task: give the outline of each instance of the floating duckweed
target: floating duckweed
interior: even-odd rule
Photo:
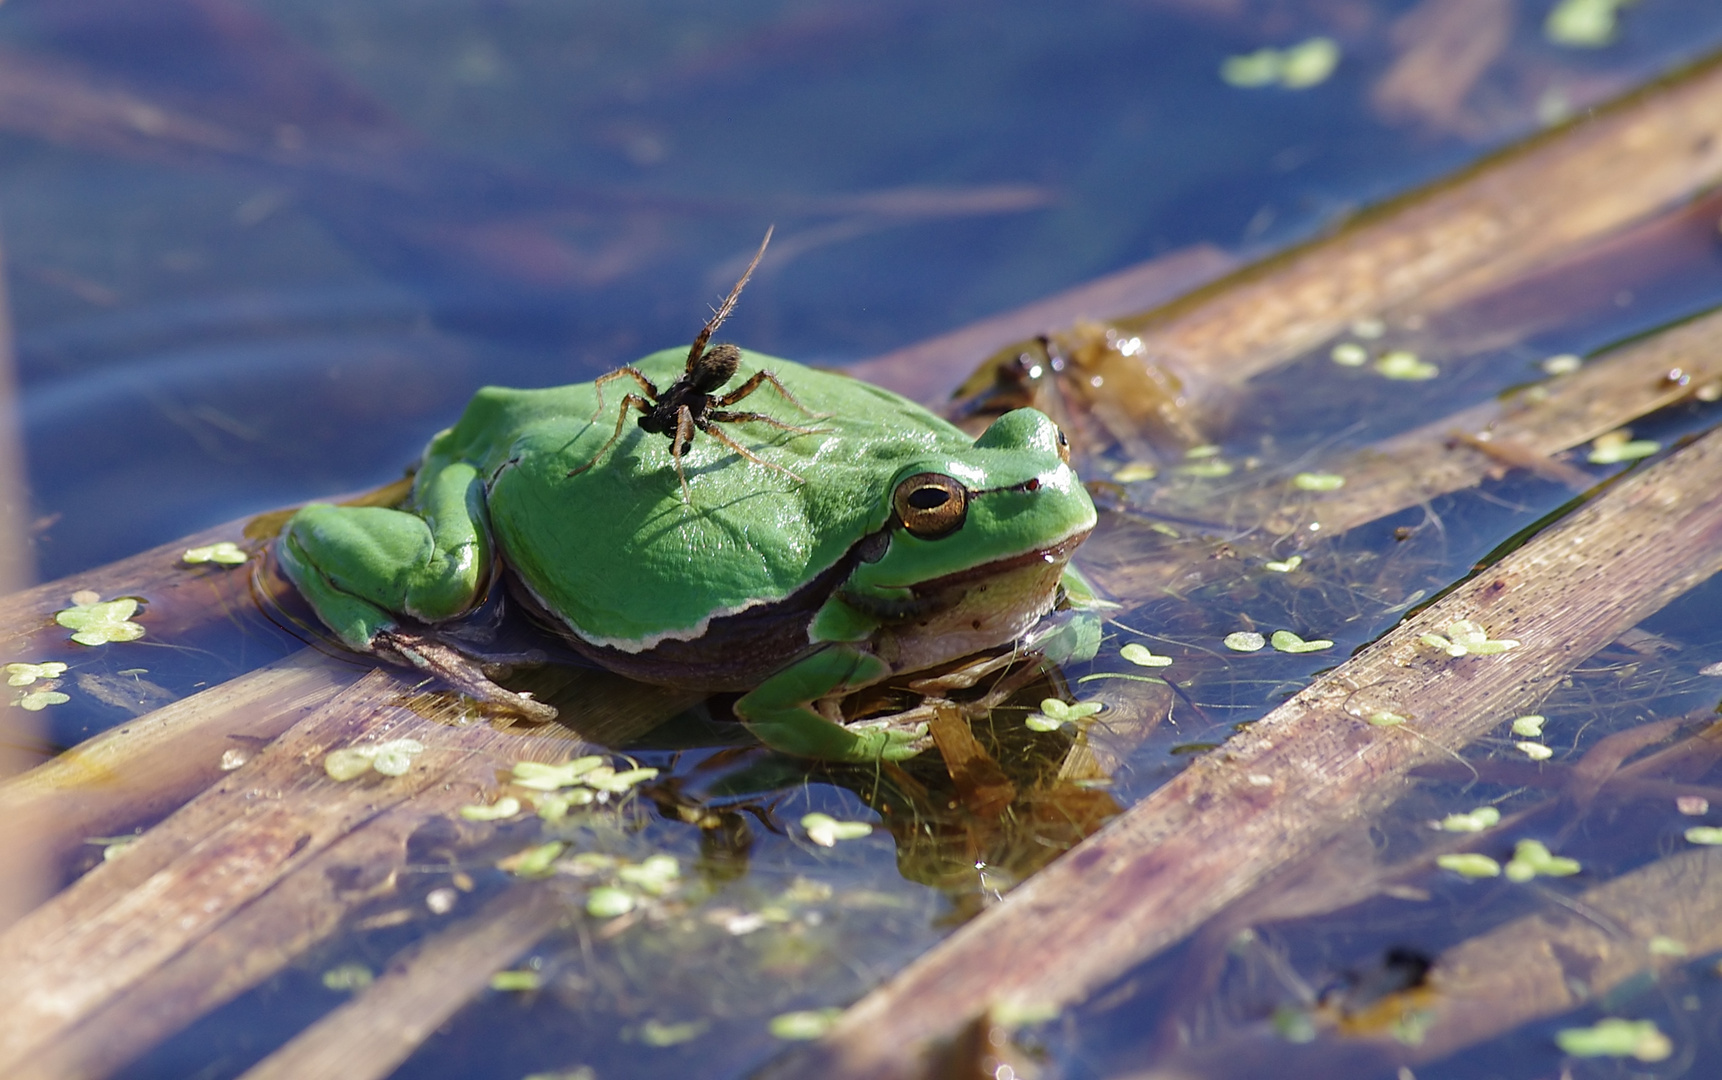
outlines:
[[[1325,81],[1335,69],[1341,56],[1341,50],[1337,43],[1327,37],[1314,37],[1283,52],[1281,83],[1289,89],[1302,89],[1317,85]]]
[[[1516,748],[1533,761],[1540,761],[1547,760],[1553,756],[1553,750],[1545,744],[1532,741],[1522,741],[1515,743]]]
[[[1120,651],[1120,656],[1127,661],[1138,666],[1155,668],[1170,666],[1173,662],[1173,657],[1154,654],[1150,649],[1139,643],[1131,643],[1124,646]]]
[[[534,807],[537,814],[543,820],[552,822],[559,821],[565,818],[571,807],[588,805],[596,801],[597,794],[588,788],[576,788],[565,792],[543,793],[534,796]]]
[[[1617,35],[1618,10],[1635,0],[1561,0],[1547,15],[1544,24],[1544,33],[1548,40],[1559,45],[1578,48],[1599,48],[1612,43]]]
[[[1187,449],[1184,456],[1188,460],[1194,461],[1215,458],[1221,453],[1222,448],[1215,444],[1204,444]]]
[[[69,695],[50,687],[26,692],[12,703],[28,711],[38,711],[53,705],[64,704],[70,700]]]
[[[1392,727],[1401,726],[1408,723],[1408,719],[1402,715],[1388,710],[1377,710],[1366,716],[1366,722],[1373,726],[1384,727]]]
[[[461,807],[459,811],[460,816],[467,820],[476,822],[506,820],[518,815],[522,808],[519,800],[511,796],[506,796],[491,804],[472,804]]]
[[[1266,639],[1262,634],[1251,631],[1241,631],[1228,634],[1223,640],[1224,646],[1232,651],[1243,652],[1255,652],[1260,650],[1267,644]]]
[[[634,786],[657,776],[659,772],[658,768],[644,767],[617,772],[602,768],[594,770],[586,776],[585,783],[590,787],[599,791],[619,794],[627,791]]]
[[[1708,846],[1722,845],[1722,827],[1710,826],[1694,826],[1685,830],[1684,836],[1687,841],[1694,844]]]
[[[364,989],[374,981],[374,974],[366,965],[356,962],[349,962],[332,968],[322,973],[321,980],[323,986],[331,991],[348,992]]]
[[[1675,801],[1678,812],[1687,816],[1702,816],[1708,813],[1710,809],[1710,802],[1705,796],[1683,795],[1677,797]]]
[[[664,1022],[649,1018],[641,1024],[637,1030],[639,1040],[644,1044],[655,1047],[666,1047],[688,1042],[704,1033],[709,1026],[709,1021],[703,1019],[679,1022]]]
[[[411,759],[426,749],[422,743],[411,738],[393,740],[376,744],[353,746],[332,751],[325,756],[323,764],[327,775],[340,782],[352,780],[373,769],[384,775],[400,776],[410,769]]]
[[[1326,37],[1317,37],[1283,50],[1264,48],[1250,54],[1227,57],[1220,67],[1221,78],[1230,85],[1242,88],[1256,88],[1278,84],[1288,89],[1303,89],[1317,85],[1329,78],[1339,61],[1341,54],[1338,44]]]
[[[528,761],[517,762],[512,769],[513,782],[519,786],[540,791],[553,791],[581,783],[580,778],[603,765],[605,758],[595,755],[589,755],[558,764],[550,764]]]
[[[1491,640],[1480,625],[1470,620],[1457,620],[1445,626],[1445,635],[1431,633],[1420,635],[1419,642],[1444,652],[1453,657],[1460,657],[1468,654],[1481,655],[1498,654],[1520,646],[1520,642],[1512,639]]]
[[[1483,832],[1499,823],[1501,816],[1499,809],[1492,806],[1481,806],[1468,813],[1457,813],[1446,816],[1439,824],[1440,829],[1450,832],[1469,833]]]
[[[629,891],[613,886],[601,886],[591,890],[587,896],[586,911],[595,918],[613,918],[626,914],[634,909],[636,902],[635,898]]]
[[[489,982],[490,989],[500,992],[527,992],[539,990],[541,986],[541,975],[536,971],[525,969],[523,970],[507,970],[494,973]]]
[[[1488,878],[1500,876],[1502,872],[1500,864],[1492,858],[1478,853],[1448,853],[1437,857],[1436,862],[1438,866],[1468,878]]]
[[[11,686],[22,686],[29,685],[40,679],[49,680],[57,678],[67,670],[67,664],[60,662],[46,662],[41,664],[25,663],[6,663],[4,670],[7,676],[7,683]]]
[[[1684,942],[1666,935],[1657,934],[1651,937],[1647,943],[1647,950],[1650,955],[1655,956],[1678,958],[1683,958],[1690,955],[1690,949]]]
[[[70,640],[91,647],[113,642],[129,642],[145,636],[145,627],[129,620],[138,608],[138,600],[131,598],[121,598],[105,602],[99,601],[99,593],[81,592],[73,596],[73,606],[56,613],[55,617],[57,624],[74,631]]]
[[[815,812],[803,816],[801,823],[811,841],[821,846],[832,847],[840,840],[857,839],[870,835],[874,829],[870,823],[855,821],[841,821],[822,813]]]
[[[1413,352],[1406,350],[1395,350],[1385,354],[1375,362],[1375,370],[1380,374],[1390,379],[1410,381],[1421,381],[1435,378],[1440,373],[1437,365],[1424,361]]]
[[[1058,699],[1042,699],[1039,714],[1032,714],[1025,719],[1025,725],[1032,730],[1044,732],[1055,730],[1066,723],[1076,723],[1098,714],[1103,708],[1102,703],[1089,701],[1071,704]]]
[[[523,850],[498,862],[497,867],[520,877],[542,877],[552,872],[555,862],[567,847],[565,842],[553,841]]]
[[[1281,573],[1289,573],[1298,569],[1303,561],[1301,555],[1294,555],[1283,561],[1269,561],[1264,563],[1264,568],[1270,571]]]
[[[353,748],[345,748],[332,751],[326,755],[323,763],[326,774],[338,782],[347,782],[371,770],[372,754]]]
[[[380,774],[393,777],[401,776],[410,770],[413,756],[423,749],[422,745],[408,740],[401,740],[381,747],[372,759],[372,768]],[[410,750],[400,744],[407,742],[411,742]]]
[[[1132,462],[1123,466],[1112,474],[1112,479],[1116,482],[1125,484],[1146,481],[1155,478],[1158,470],[1153,464],[1137,462]]]
[[[1608,465],[1641,459],[1661,451],[1660,443],[1650,440],[1632,440],[1626,428],[1601,435],[1594,440],[1586,459],[1592,464]]]
[[[1582,367],[1582,360],[1579,356],[1572,354],[1559,354],[1544,359],[1540,365],[1543,371],[1550,375],[1562,375],[1574,373]]]
[[[1230,463],[1217,459],[1201,461],[1196,461],[1180,466],[1177,471],[1183,475],[1203,479],[1221,478],[1230,475],[1234,470]]]
[[[1561,856],[1554,856],[1542,842],[1532,839],[1525,839],[1516,843],[1514,855],[1505,868],[1505,875],[1509,880],[1521,883],[1529,881],[1538,876],[1561,877],[1571,876],[1580,872],[1581,866],[1576,860]]]
[[[1292,482],[1293,486],[1301,490],[1316,492],[1328,492],[1338,490],[1343,487],[1346,481],[1342,475],[1330,473],[1302,472],[1293,477]]]
[[[627,865],[618,868],[617,877],[623,882],[633,885],[654,896],[662,895],[674,889],[680,878],[680,868],[676,859],[666,854],[657,854],[649,857],[639,864]]]
[[[1323,639],[1306,640],[1290,630],[1278,630],[1271,635],[1270,643],[1275,650],[1290,654],[1299,654],[1320,651],[1330,648],[1334,645],[1334,641]]]
[[[772,1035],[780,1039],[806,1041],[821,1038],[843,1013],[838,1007],[825,1009],[795,1011],[778,1015],[769,1022],[769,1029]]]
[[[1368,362],[1369,354],[1365,347],[1354,342],[1342,342],[1334,346],[1330,353],[1330,358],[1333,362],[1342,366],[1353,367],[1360,367]]]
[[[1381,319],[1373,317],[1365,317],[1355,320],[1350,327],[1350,332],[1356,337],[1366,340],[1375,340],[1381,338],[1386,333],[1386,325]]]
[[[250,555],[230,540],[211,545],[189,549],[182,555],[182,560],[188,564],[215,563],[228,566],[241,565],[249,560]]]
[[[1526,738],[1538,738],[1542,736],[1546,717],[1536,714],[1529,714],[1518,717],[1512,721],[1511,728],[1513,734]]]
[[[1571,1028],[1558,1031],[1555,1036],[1556,1043],[1564,1053],[1577,1057],[1631,1057],[1644,1062],[1656,1062],[1668,1058],[1673,1052],[1672,1042],[1652,1020],[1634,1021],[1613,1017],[1602,1019],[1589,1028]]]

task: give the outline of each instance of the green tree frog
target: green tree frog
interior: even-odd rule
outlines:
[[[620,427],[616,393],[602,406],[596,383],[533,390],[482,388],[454,426],[431,439],[407,499],[398,508],[307,506],[290,519],[277,545],[281,566],[323,620],[348,647],[449,674],[454,667],[433,628],[475,610],[498,580],[577,651],[604,667],[645,682],[717,692],[743,692],[733,711],[766,745],[796,756],[856,762],[912,755],[917,733],[833,721],[835,701],[859,688],[1013,642],[1052,607],[1072,552],[1096,524],[1095,508],[1072,468],[1065,438],[1045,415],[1028,407],[1007,413],[976,439],[901,396],[851,378],[732,348],[737,385],[768,370],[785,393],[764,389],[749,398],[752,419],[724,419],[723,439]],[[647,383],[668,387],[684,374],[685,349],[654,353],[633,365]],[[459,687],[543,718],[550,709],[455,671]]]

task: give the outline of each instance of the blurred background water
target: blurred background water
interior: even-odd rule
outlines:
[[[1722,44],[1722,10],[1709,0],[1648,0],[1625,11],[1613,44],[1585,50],[1552,43],[1543,28],[1552,0],[1488,5],[1499,17],[1456,25],[1446,0],[1082,0],[1073,3],[743,2],[512,0],[16,0],[0,9],[0,205],[14,314],[38,577],[53,578],[238,515],[391,480],[479,385],[573,382],[691,336],[770,222],[779,230],[768,259],[726,332],[754,349],[832,365],[867,357],[1152,257],[1203,243],[1246,254],[1283,246]],[[1338,45],[1338,66],[1308,87],[1230,85],[1220,74],[1227,58],[1321,37]]]

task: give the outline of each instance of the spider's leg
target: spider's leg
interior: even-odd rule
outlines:
[[[774,231],[774,226],[769,226],[760,246],[753,258],[726,298],[706,323],[692,344],[687,361],[687,370],[691,372],[712,335],[731,314],[741,293],[761,259]]]
[[[585,464],[568,471],[567,476],[577,475],[589,469],[613,447],[620,437],[631,407],[643,413],[649,412],[651,403],[638,395],[630,393],[624,397],[612,435]]]
[[[603,398],[603,388],[605,384],[621,378],[631,377],[636,381],[650,402],[656,402],[661,396],[655,385],[638,370],[631,366],[625,366],[607,373],[595,380],[593,384],[597,401],[597,408],[590,422],[595,422],[604,411]]]
[[[765,414],[750,412],[736,412],[724,410],[713,410],[707,414],[708,422],[721,423],[758,422],[783,430],[799,434],[815,434],[830,433],[832,429],[802,427],[785,423]]]
[[[694,436],[695,426],[691,411],[688,406],[684,405],[678,409],[676,430],[672,440],[672,457],[679,479],[685,505],[691,505],[691,496],[683,465],[683,457]]]
[[[755,374],[735,390],[714,400],[713,404],[721,408],[734,404],[749,396],[763,384],[769,383],[781,396],[810,418],[819,419],[824,418],[830,414],[816,414],[805,406],[770,372],[762,370]]]
[[[780,473],[800,483],[805,483],[805,479],[793,472],[777,464],[763,460],[735,441],[715,426],[709,426],[704,429],[713,437],[744,458],[756,464]]]

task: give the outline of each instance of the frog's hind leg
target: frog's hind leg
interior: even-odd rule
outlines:
[[[644,415],[651,412],[651,402],[631,392],[624,397],[612,435],[583,465],[569,470],[565,475],[571,477],[587,471],[610,450],[619,439],[631,407]],[[630,371],[641,381],[642,385],[651,390],[652,384],[641,375],[630,368],[625,368],[599,379],[598,383]],[[602,398],[599,390],[599,415],[602,411]],[[593,421],[598,417],[595,413]]]

